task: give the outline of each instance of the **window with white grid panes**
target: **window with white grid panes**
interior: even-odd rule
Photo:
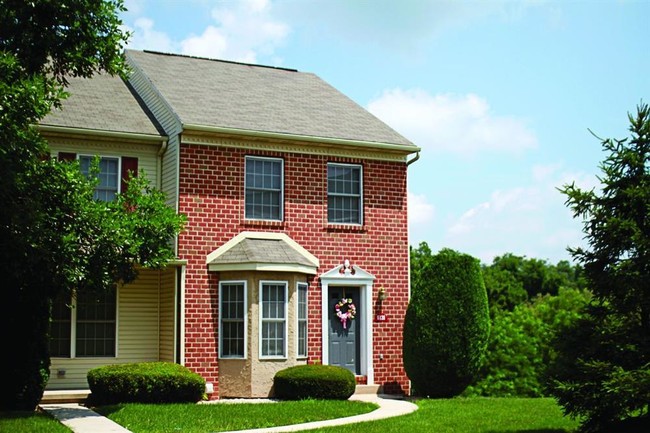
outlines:
[[[245,157],[245,219],[282,221],[283,217],[283,160],[277,158]]]
[[[298,283],[297,288],[297,336],[297,357],[303,358],[307,356],[307,327],[308,319],[307,313],[308,309],[307,304],[307,297],[308,285],[305,283]]]
[[[328,163],[327,168],[328,223],[339,224],[356,224],[361,225],[363,222],[362,207],[363,209],[362,196],[362,165]]]
[[[287,354],[287,282],[260,282],[260,357],[273,358],[286,358]]]
[[[114,291],[108,291],[100,294],[86,293],[78,293],[76,301],[76,357],[115,357],[116,329],[116,296]]]
[[[52,318],[50,334],[50,353],[52,357],[63,357],[67,358],[84,357],[116,357],[116,349],[117,299],[115,289],[100,294],[92,293],[79,293],[72,299],[68,296],[58,296],[52,304]]]
[[[100,157],[97,176],[98,182],[96,186],[94,195],[95,199],[108,202],[113,201],[119,190],[120,172],[120,159],[116,157]],[[91,169],[94,156],[79,155],[79,162],[82,173],[88,177],[91,173]]]
[[[244,282],[220,282],[219,286],[220,288],[220,357],[225,358],[246,358],[246,283]]]

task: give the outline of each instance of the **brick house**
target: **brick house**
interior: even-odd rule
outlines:
[[[87,388],[85,374],[91,367],[112,363],[161,360],[181,363],[205,377],[211,398],[271,396],[273,375],[282,368],[305,363],[340,365],[356,373],[359,382],[381,386],[386,393],[409,393],[409,384],[401,360],[402,323],[409,296],[409,263],[407,216],[407,167],[420,149],[313,74],[293,70],[142,51],[126,51],[132,72],[128,81],[103,75],[70,81],[70,96],[61,110],[51,114],[39,125],[57,158],[79,159],[83,171],[92,155],[100,155],[102,178],[97,197],[108,200],[122,188],[127,170],[141,170],[166,193],[170,205],[189,218],[185,229],[174,241],[178,259],[162,271],[142,270],[138,279],[100,300],[76,299],[72,311],[60,305],[54,310],[51,377],[47,390]]]

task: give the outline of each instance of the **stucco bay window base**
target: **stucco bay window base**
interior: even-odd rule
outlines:
[[[297,289],[297,284],[307,282],[307,275],[300,273],[251,271],[220,272],[219,278],[221,282],[234,281],[246,281],[248,322],[246,324],[245,358],[220,358],[219,363],[219,392],[220,398],[252,398],[269,397],[273,395],[273,378],[278,371],[289,367],[306,363],[306,359],[297,359],[297,319],[296,315],[298,298]],[[287,319],[287,356],[282,358],[265,358],[260,355],[260,335],[259,288],[262,281],[278,281],[287,282],[288,286]]]

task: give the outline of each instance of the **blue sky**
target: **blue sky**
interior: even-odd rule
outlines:
[[[531,1],[317,0],[180,1],[126,0],[127,12],[121,15],[126,27],[134,32],[129,47],[288,67],[315,73],[360,104],[423,149],[420,160],[409,167],[409,226],[412,245],[425,240],[435,252],[444,246],[476,256],[486,263],[507,252],[556,262],[570,257],[565,247],[582,245],[581,221],[574,220],[557,188],[573,181],[584,188],[597,187],[598,164],[604,157],[598,140],[587,129],[602,137],[625,138],[628,134],[627,112],[633,112],[640,101],[650,102],[650,1]]]

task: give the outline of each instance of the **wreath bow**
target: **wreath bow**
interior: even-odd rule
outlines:
[[[347,329],[347,321],[355,318],[356,314],[356,307],[353,302],[351,298],[343,298],[335,305],[335,309],[337,316],[340,320],[342,324],[344,329]],[[342,308],[347,307],[345,311]]]

